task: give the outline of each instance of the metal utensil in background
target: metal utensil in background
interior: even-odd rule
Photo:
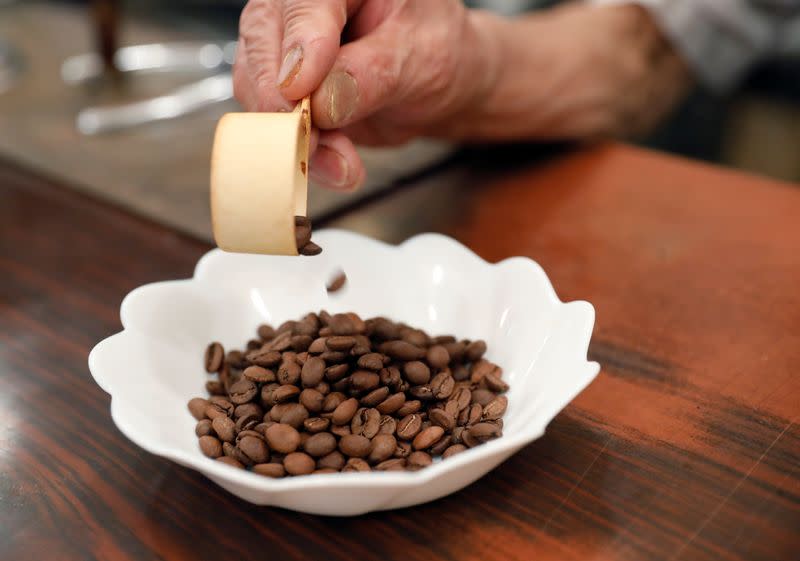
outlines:
[[[88,135],[100,134],[164,120],[172,119],[189,114],[214,104],[231,99],[233,95],[232,73],[225,72],[176,89],[169,93],[149,99],[111,107],[92,107],[81,110],[76,119],[76,126],[81,133]]]
[[[237,41],[221,41],[215,42],[199,41],[197,42],[180,42],[133,45],[119,48],[114,55],[114,66],[119,73],[151,72],[210,71],[234,65]],[[61,76],[65,83],[72,85],[78,85],[102,76],[105,68],[103,57],[97,53],[85,53],[67,58],[61,66]]]

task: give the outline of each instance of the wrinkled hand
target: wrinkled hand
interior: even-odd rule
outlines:
[[[364,168],[352,144],[397,144],[418,135],[447,136],[446,130],[485,95],[490,82],[485,42],[471,12],[458,0],[250,0],[241,16],[239,50],[234,70],[235,95],[247,111],[290,110],[296,101],[312,93],[312,119],[319,132],[312,139],[313,155],[309,170],[316,182],[341,191],[356,188],[364,179]]]

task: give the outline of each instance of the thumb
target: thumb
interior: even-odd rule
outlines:
[[[401,94],[400,85],[409,83],[401,79],[410,50],[408,41],[398,40],[397,34],[391,27],[378,30],[340,48],[332,68],[312,96],[312,115],[315,125],[323,129],[337,129],[367,117],[381,108],[394,102]]]

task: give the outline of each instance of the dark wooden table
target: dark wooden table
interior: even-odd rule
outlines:
[[[600,377],[553,421],[546,435],[468,489],[426,506],[347,519],[322,518],[250,505],[222,491],[200,475],[140,451],[117,431],[109,416],[109,399],[91,380],[85,361],[92,344],[119,329],[118,306],[125,293],[144,282],[188,276],[206,245],[84,197],[8,165],[0,165],[0,560],[9,561],[204,559],[456,560],[609,559],[795,560],[800,554],[800,241],[800,188],[615,145],[570,154],[492,183],[405,190],[338,222],[375,230],[380,222],[438,229],[454,235],[491,260],[526,254],[544,265],[562,299],[592,300],[598,315],[590,356],[604,365]],[[433,215],[420,210],[420,201],[458,195],[449,212]],[[403,228],[389,228],[384,237],[398,236]]]

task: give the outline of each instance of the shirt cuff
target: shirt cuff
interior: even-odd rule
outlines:
[[[655,22],[685,60],[701,83],[715,93],[725,93],[737,85],[752,66],[770,52],[775,40],[773,26],[751,7],[740,0],[588,0],[594,4],[639,4],[650,12]]]

